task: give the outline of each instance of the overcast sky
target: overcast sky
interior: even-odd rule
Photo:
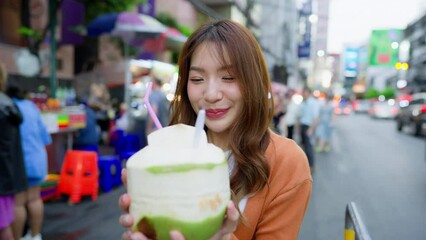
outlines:
[[[328,53],[338,53],[342,52],[344,44],[360,44],[367,41],[372,29],[400,28],[403,29],[410,23],[419,18],[422,14],[426,14],[426,0],[330,0],[329,18],[328,49]]]

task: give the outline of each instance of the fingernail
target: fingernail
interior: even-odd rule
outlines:
[[[131,239],[132,240],[132,232],[129,228],[127,231],[127,234],[130,240]]]
[[[180,237],[179,233],[178,233],[175,231],[171,231],[169,234],[170,238],[173,239],[179,239],[179,235]]]
[[[121,204],[122,202],[123,204],[129,201],[127,200],[128,198],[126,194],[122,194],[119,199]]]
[[[130,235],[130,239],[133,240],[141,240],[142,239],[141,236],[137,235]]]
[[[130,216],[126,215],[125,215],[123,219],[125,223],[125,224],[129,224],[130,222]]]

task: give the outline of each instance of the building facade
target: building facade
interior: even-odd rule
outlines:
[[[407,72],[407,81],[408,85],[412,92],[426,91],[426,13],[416,21],[408,25],[404,32],[405,39],[409,41],[409,68]]]

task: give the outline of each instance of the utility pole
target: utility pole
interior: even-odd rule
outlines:
[[[56,53],[57,49],[56,42],[56,37],[55,39],[56,31],[57,19],[56,15],[57,5],[57,0],[49,0],[49,19],[50,37],[49,35],[50,43],[50,53],[51,51],[50,58],[50,97],[52,98],[56,98],[56,86],[57,82],[56,75]]]

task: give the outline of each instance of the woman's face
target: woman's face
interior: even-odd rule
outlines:
[[[227,132],[241,114],[243,106],[242,94],[240,90],[239,81],[234,73],[228,71],[229,68],[221,63],[215,45],[211,43],[202,43],[195,51],[192,57],[187,88],[189,99],[193,109],[196,113],[201,109],[206,109],[206,119],[205,123],[210,133],[222,134]],[[225,60],[229,64],[229,57],[225,50]]]

